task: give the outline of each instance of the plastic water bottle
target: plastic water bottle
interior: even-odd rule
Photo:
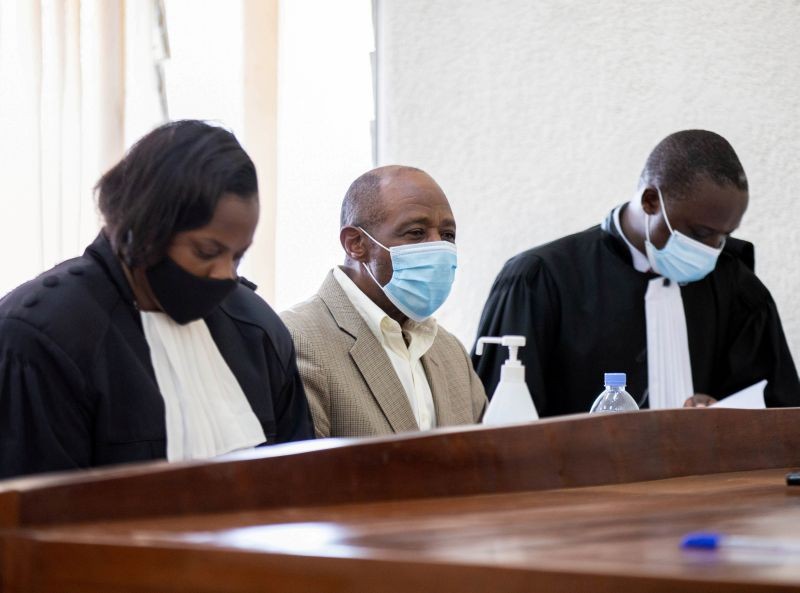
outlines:
[[[605,389],[595,400],[590,410],[590,413],[606,412],[619,412],[638,411],[639,407],[631,395],[625,390],[626,384],[626,373],[605,373],[604,377]]]

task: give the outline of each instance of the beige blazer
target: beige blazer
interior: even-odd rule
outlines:
[[[282,313],[281,317],[290,330],[295,346],[299,370],[308,398],[317,435],[322,437],[369,436],[419,430],[410,404],[400,381],[384,349],[351,303],[331,271],[326,278],[316,296]],[[478,423],[487,404],[485,391],[462,344],[451,334],[439,326],[433,345],[421,359],[432,391],[438,426]]]

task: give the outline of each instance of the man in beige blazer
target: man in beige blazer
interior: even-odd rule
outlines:
[[[317,436],[334,437],[380,435],[479,422],[488,400],[463,345],[430,317],[448,295],[456,264],[455,236],[456,226],[448,201],[438,184],[423,171],[409,167],[393,166],[371,170],[352,182],[342,204],[340,240],[345,252],[345,263],[329,273],[315,296],[280,315],[294,337],[298,366],[307,393]]]

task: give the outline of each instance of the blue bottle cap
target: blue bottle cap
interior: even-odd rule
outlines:
[[[618,386],[625,387],[627,383],[626,382],[626,373],[604,373],[604,384],[608,386]]]

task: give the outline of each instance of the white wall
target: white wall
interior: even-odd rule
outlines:
[[[281,0],[279,25],[278,126],[278,169],[276,237],[275,308],[280,311],[314,295],[331,266],[342,263],[344,256],[339,240],[339,210],[346,190],[355,178],[372,167],[371,122],[374,116],[370,56],[374,43],[369,0]]]
[[[505,260],[521,250],[598,223],[612,206],[632,197],[641,168],[650,150],[667,134],[685,128],[703,128],[719,132],[733,144],[745,167],[751,186],[751,204],[738,236],[756,242],[757,271],[776,299],[794,355],[800,357],[800,311],[794,294],[800,291],[800,201],[795,197],[800,188],[800,7],[797,0],[602,0],[494,0],[380,0],[378,13],[379,113],[378,157],[381,164],[400,163],[416,165],[430,172],[447,193],[457,218],[460,265],[453,294],[437,317],[470,347],[488,288]]]
[[[165,4],[171,56],[164,64],[166,80],[166,88],[170,119],[205,119],[217,122],[229,129],[240,138],[244,135],[243,123],[244,81],[242,28],[243,12],[241,0],[206,0],[198,6],[197,0],[168,0]]]

